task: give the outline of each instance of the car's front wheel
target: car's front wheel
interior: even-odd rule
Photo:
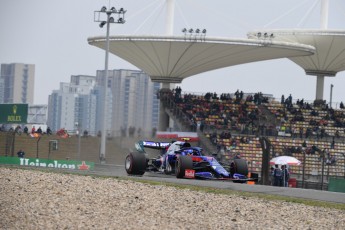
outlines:
[[[176,161],[176,177],[179,178],[183,178],[185,175],[185,170],[188,169],[193,169],[193,162],[191,157],[189,156],[184,156],[182,155],[178,157]]]
[[[230,166],[230,172],[233,176],[235,173],[240,174],[246,176],[248,175],[248,167],[247,162],[243,159],[234,159]]]
[[[142,153],[137,152],[133,152],[128,155],[127,156],[125,160],[125,168],[126,172],[130,175],[142,175],[145,173],[146,167],[146,158],[144,154]]]

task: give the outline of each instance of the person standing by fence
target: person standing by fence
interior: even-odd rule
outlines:
[[[287,166],[285,165],[283,165],[281,166],[282,170],[282,181],[283,179],[282,184],[283,187],[288,187],[289,176],[289,172]]]
[[[282,171],[279,167],[279,165],[275,165],[274,174],[273,172],[274,180],[274,186],[282,186]]]

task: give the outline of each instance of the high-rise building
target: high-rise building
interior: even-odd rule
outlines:
[[[0,75],[0,104],[4,103],[4,80]]]
[[[74,132],[77,130],[95,130],[95,116],[97,109],[97,96],[94,92],[95,84],[95,76],[77,75],[75,76],[71,76],[71,83],[60,83],[60,89],[53,91],[48,100],[48,119],[47,124],[52,130],[56,131],[64,127],[68,131]]]
[[[26,103],[32,106],[33,102],[34,94],[35,72],[35,66],[32,64],[13,63],[11,64],[1,64],[0,85],[0,103]]]
[[[124,132],[129,136],[129,130],[136,131],[133,135],[137,136],[139,128],[143,134],[146,133],[151,133],[153,128],[158,128],[159,110],[159,100],[157,97],[157,93],[161,87],[161,83],[152,82],[149,76],[143,72],[138,70],[112,70],[108,72],[108,86],[111,90],[113,98],[112,103],[112,111],[113,111],[111,123],[108,123],[108,129],[111,128],[111,135],[115,136],[119,136]],[[97,73],[97,85],[104,85],[104,71],[100,69]]]
[[[106,129],[107,135],[114,136],[120,136],[122,129],[128,136],[130,128],[136,132],[132,135],[137,135],[140,128],[142,136],[145,133],[151,133],[153,128],[158,127],[159,111],[159,100],[155,94],[160,90],[161,84],[152,82],[149,76],[141,71],[131,70],[110,70],[108,74],[108,87],[106,101]],[[71,83],[60,83],[60,89],[53,91],[48,100],[48,120],[47,125],[54,131],[64,128],[69,131],[74,132],[78,129],[82,132],[85,130],[91,135],[95,135],[102,130],[103,115],[104,87],[104,70],[99,70],[96,77],[83,75],[71,76]]]

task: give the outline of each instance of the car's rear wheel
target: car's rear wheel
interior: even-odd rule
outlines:
[[[247,162],[243,159],[234,159],[232,163],[231,164],[230,168],[230,172],[232,175],[236,173],[239,174],[246,176],[248,175],[248,169]]]
[[[176,161],[176,177],[179,178],[183,178],[185,175],[185,170],[188,169],[193,169],[193,162],[191,157],[189,156],[179,156]]]
[[[125,160],[125,166],[126,172],[130,175],[142,175],[145,173],[146,167],[146,158],[144,154],[142,153],[137,152],[133,152],[128,155],[127,156]]]

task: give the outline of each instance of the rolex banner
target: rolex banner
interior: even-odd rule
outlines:
[[[0,104],[0,124],[11,124],[9,123],[20,124],[27,123],[28,109],[28,104]]]

